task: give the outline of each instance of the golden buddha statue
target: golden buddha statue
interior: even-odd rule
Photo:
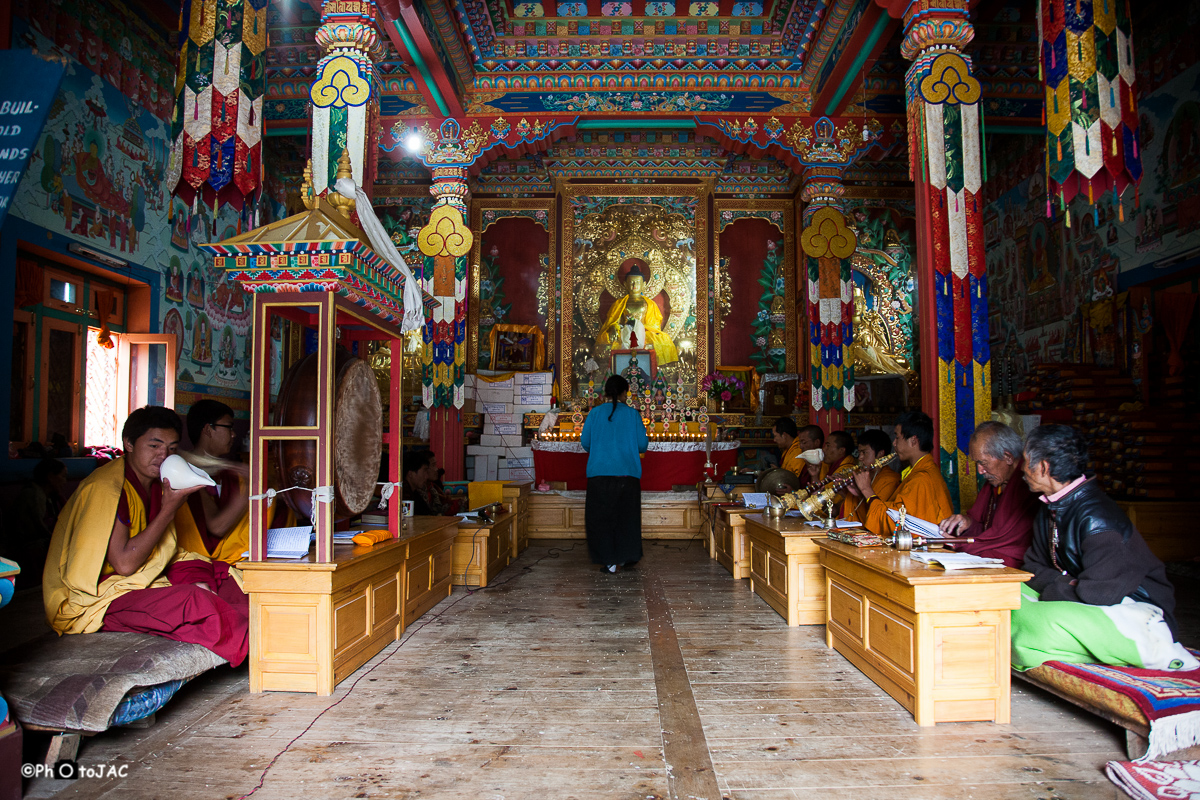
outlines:
[[[890,374],[907,375],[912,372],[903,361],[892,353],[885,325],[880,314],[867,308],[866,300],[863,290],[856,285],[854,292],[853,342],[851,346],[853,361],[856,371],[861,370],[861,374]]]
[[[643,295],[643,290],[650,277],[650,269],[642,259],[631,258],[622,263],[622,268],[629,267],[623,283],[628,293],[615,301],[595,340],[597,350],[629,349],[654,349],[659,367],[678,361],[678,351],[670,336],[663,331],[663,315],[657,304]]]

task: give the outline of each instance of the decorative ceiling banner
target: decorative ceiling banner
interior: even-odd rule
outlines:
[[[1143,172],[1138,134],[1139,124],[1128,0],[1040,0],[1038,11],[1041,39],[1041,71],[1045,85],[1046,165],[1051,194],[1057,193],[1063,210],[1076,194],[1086,194],[1090,204],[1103,192],[1113,191],[1117,202],[1127,186],[1139,184]]]
[[[181,12],[181,44],[172,132],[174,141],[166,182],[176,196],[188,203],[227,204],[242,210],[262,186],[261,142],[263,126],[263,100],[266,88],[267,0],[184,0]]]

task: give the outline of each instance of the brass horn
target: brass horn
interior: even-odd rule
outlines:
[[[854,476],[860,472],[871,471],[884,466],[896,457],[895,452],[881,457],[869,465],[857,465],[840,469],[826,479],[823,483],[823,488],[812,490],[806,497],[799,500],[796,505],[791,507],[797,508],[806,519],[811,520],[818,519],[822,511],[842,489],[854,480]],[[791,496],[789,495],[783,498],[786,503]]]

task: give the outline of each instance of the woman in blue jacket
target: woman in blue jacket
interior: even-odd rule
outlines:
[[[612,401],[593,408],[586,418],[581,436],[581,445],[589,454],[587,469],[588,484],[585,505],[585,524],[590,558],[608,572],[615,573],[624,565],[636,563],[642,556],[640,505],[641,454],[648,450],[648,436],[640,414],[625,402],[629,386],[625,378],[614,374],[605,382],[604,393]]]

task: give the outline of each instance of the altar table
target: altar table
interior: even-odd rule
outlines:
[[[647,492],[670,491],[674,485],[695,485],[704,478],[705,442],[666,442],[652,441],[642,459],[641,489]],[[539,440],[532,443],[536,481],[565,481],[569,490],[585,490],[587,482],[586,471],[588,454],[577,441],[543,441]],[[740,442],[712,442],[712,459],[717,475],[723,475],[736,464]]]
[[[919,727],[954,721],[992,721],[1002,724],[1010,723],[1010,611],[1020,606],[1020,586],[1033,575],[1011,568],[943,571],[912,561],[908,553],[884,547],[859,548],[825,539],[816,540],[827,583],[826,642],[912,713]]]

